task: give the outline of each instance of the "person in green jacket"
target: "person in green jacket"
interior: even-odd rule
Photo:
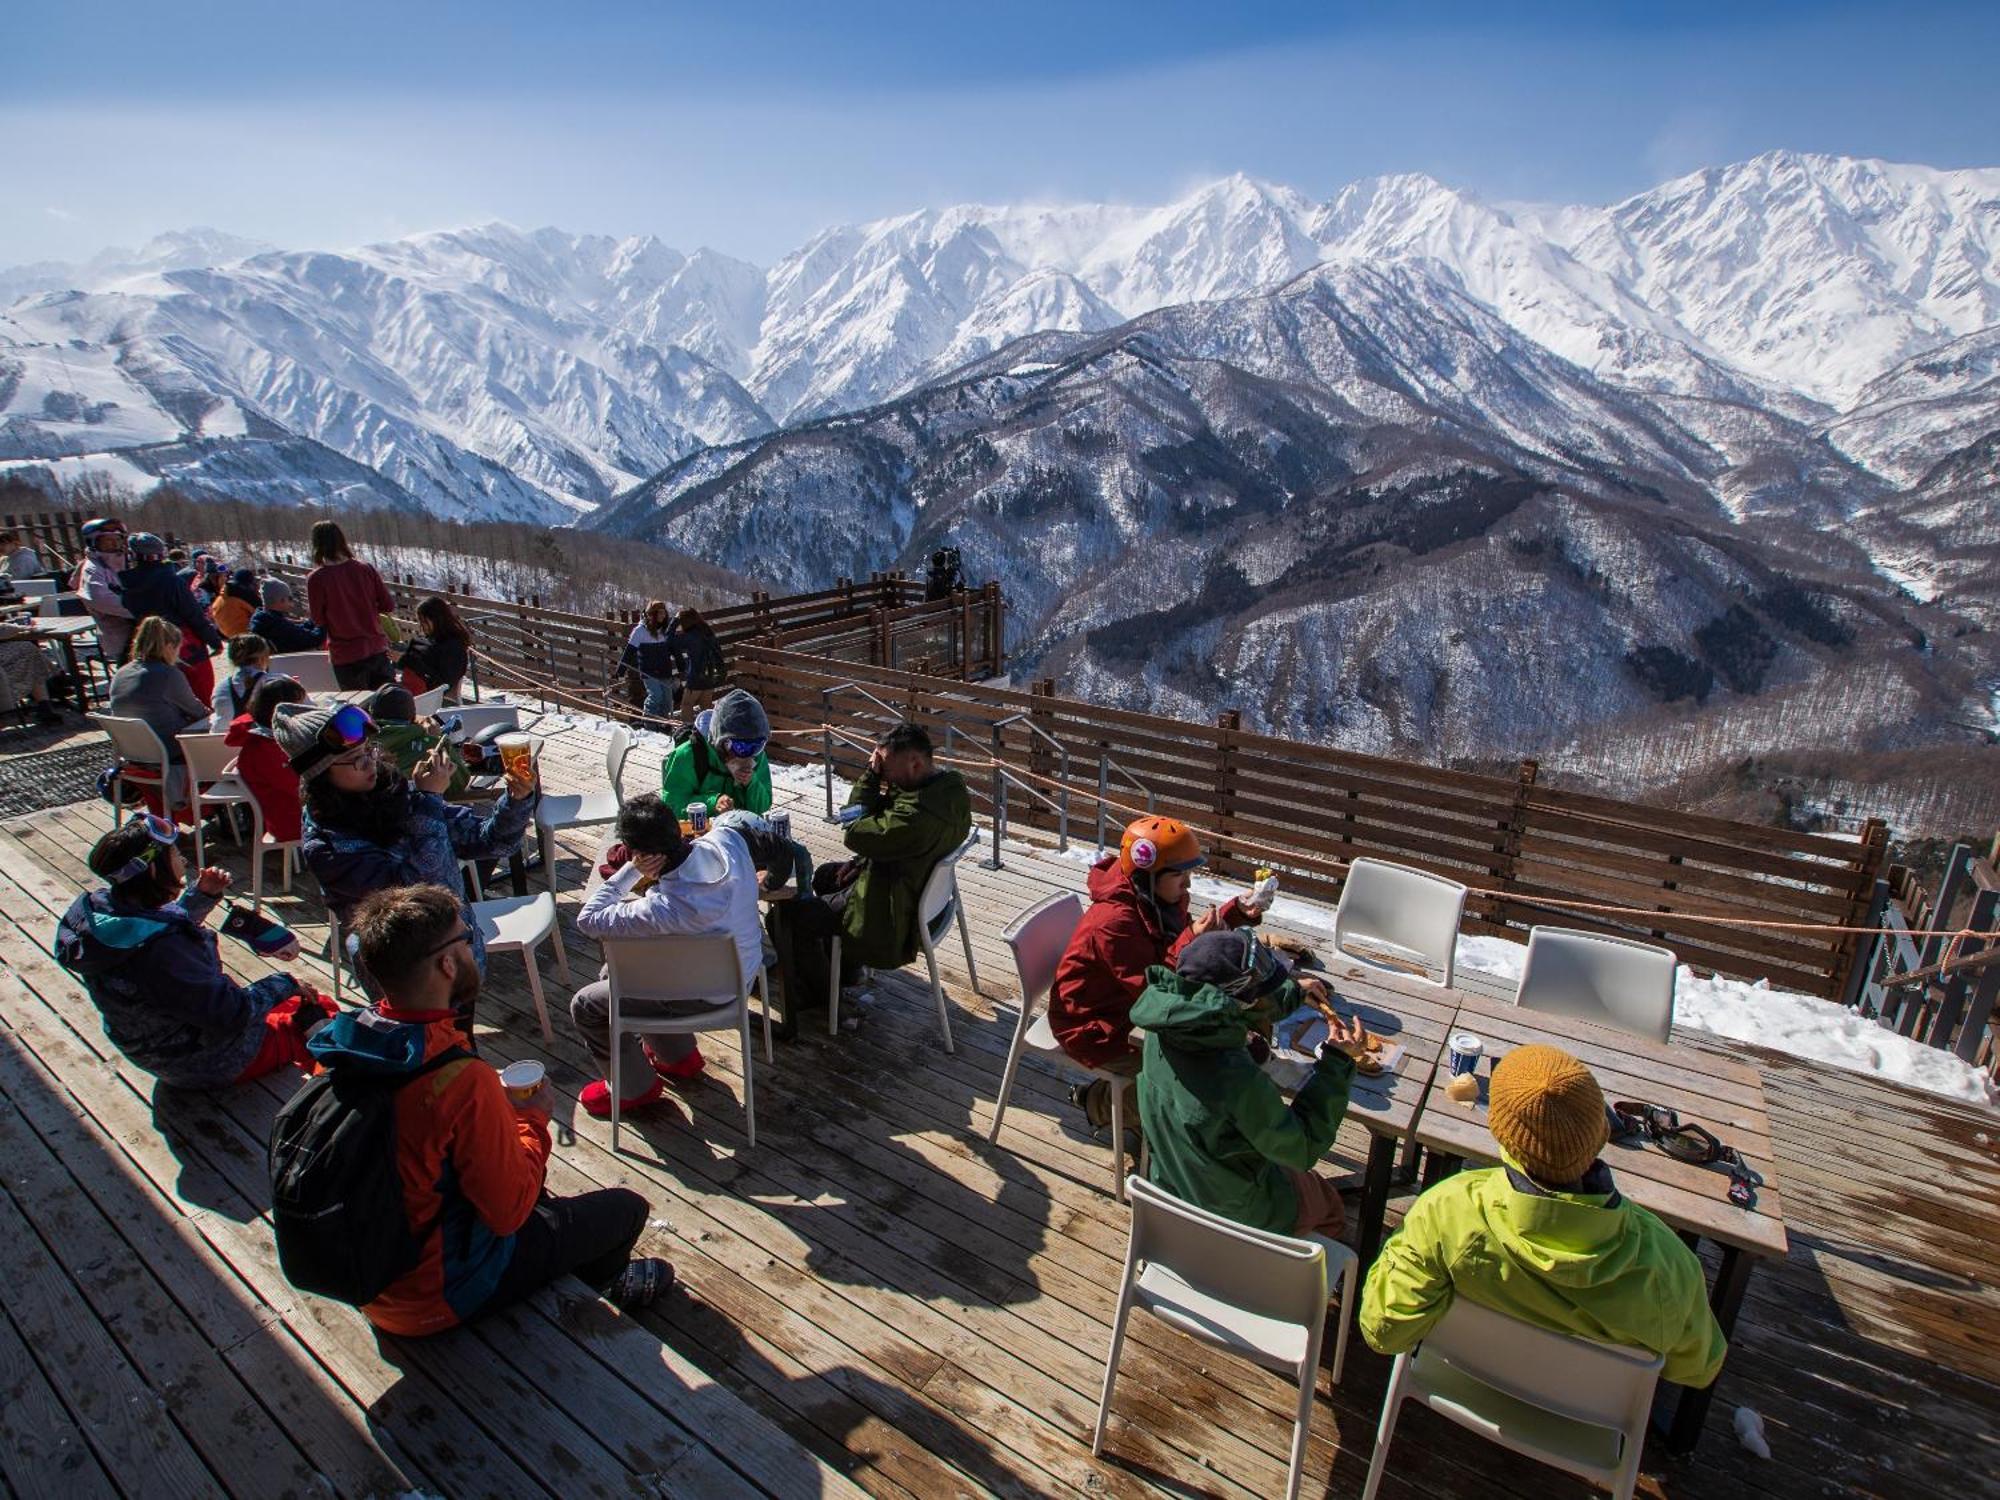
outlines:
[[[919,953],[918,914],[921,892],[934,867],[963,844],[971,829],[970,798],[958,772],[936,766],[931,738],[921,726],[905,721],[881,735],[841,814],[846,847],[855,857],[839,865],[823,866],[814,877],[815,895],[772,907],[770,929],[786,993],[788,1030],[796,1024],[796,1011],[823,1006],[827,994],[831,939],[837,931],[841,938],[842,1024],[856,1029],[870,997],[860,987],[864,967],[899,968]]]
[[[1490,1081],[1488,1123],[1503,1160],[1499,1168],[1458,1172],[1420,1196],[1367,1274],[1359,1326],[1371,1348],[1392,1355],[1413,1349],[1446,1313],[1456,1295],[1541,1327],[1663,1355],[1665,1380],[1702,1387],[1714,1381],[1726,1354],[1726,1340],[1708,1305],[1703,1269],[1696,1255],[1654,1214],[1623,1199],[1599,1155],[1609,1136],[1601,1087],[1581,1062],[1554,1046],[1530,1045],[1514,1048],[1496,1063]]]
[[[1131,1012],[1131,1024],[1145,1033],[1138,1088],[1141,1123],[1150,1154],[1149,1180],[1189,1203],[1251,1227],[1280,1234],[1338,1236],[1345,1220],[1342,1205],[1330,1182],[1309,1170],[1331,1147],[1348,1102],[1354,1059],[1365,1050],[1365,1030],[1354,1017],[1336,1018],[1311,1076],[1288,1104],[1276,1083],[1262,1070],[1271,1024],[1309,999],[1328,1000],[1319,980],[1294,980],[1282,960],[1247,930],[1206,932],[1182,949],[1176,968],[1154,966]]]
[[[705,804],[711,815],[736,809],[761,814],[769,811],[774,801],[766,749],[770,734],[769,720],[756,698],[738,688],[726,694],[714,708],[699,715],[687,738],[675,745],[662,764],[662,802],[680,812],[696,800]]]
[[[378,689],[366,706],[377,727],[380,752],[405,776],[414,775],[416,766],[444,736],[437,729],[435,720],[429,726],[417,720],[413,695],[401,685],[389,684]],[[452,775],[443,795],[449,800],[463,795],[470,781],[470,773],[461,756],[455,752],[451,755]]]

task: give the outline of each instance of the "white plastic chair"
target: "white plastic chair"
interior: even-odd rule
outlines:
[[[965,912],[956,887],[956,863],[979,842],[975,828],[960,846],[935,864],[920,894],[918,936],[928,968],[931,991],[938,1013],[944,1049],[949,1054],[956,1053],[950,1027],[949,1006],[940,979],[935,947],[955,918],[967,963],[969,983],[977,991],[978,980]],[[828,1034],[837,1036],[840,989],[841,933],[836,929],[831,946],[829,983]]]
[[[417,719],[422,720],[440,712],[443,706],[446,689],[443,685],[414,696],[415,714]]]
[[[92,719],[110,738],[117,761],[111,789],[115,828],[121,826],[126,808],[122,792],[126,783],[158,791],[164,811],[171,817],[176,800],[172,795],[175,768],[169,762],[165,745],[152,725],[143,719],[98,713]]]
[[[325,693],[339,691],[339,685],[330,659],[324,650],[273,655],[267,670],[273,674],[289,676],[297,680],[308,693]]]
[[[487,955],[518,951],[523,955],[528,983],[545,1041],[554,1041],[535,949],[545,939],[551,941],[566,983],[571,977],[554,900],[547,892],[526,896],[476,901],[469,908],[482,933]]]
[[[1333,1383],[1341,1380],[1358,1276],[1358,1257],[1345,1245],[1318,1236],[1295,1238],[1252,1229],[1189,1204],[1140,1176],[1130,1182],[1131,1232],[1092,1442],[1093,1455],[1102,1455],[1118,1364],[1131,1309],[1141,1307],[1181,1333],[1294,1378],[1299,1388],[1286,1500],[1297,1500],[1309,1430],[1319,1355],[1328,1316],[1332,1273],[1337,1269],[1340,1287]]]
[[[1376,1500],[1401,1403],[1412,1399],[1498,1445],[1608,1487],[1617,1500],[1633,1496],[1651,1404],[1664,1359],[1650,1351],[1601,1343],[1534,1326],[1459,1296],[1417,1350],[1396,1356],[1361,1500]]]
[[[997,1098],[988,1140],[996,1144],[1024,1048],[1065,1060],[1069,1066],[1111,1086],[1111,1147],[1115,1197],[1125,1202],[1124,1095],[1131,1078],[1086,1066],[1067,1058],[1048,1021],[1047,1001],[1059,963],[1083,915],[1083,904],[1074,892],[1063,892],[1046,898],[1020,914],[1002,935],[1013,954],[1021,995],[1020,1010]]]
[[[1669,1040],[1674,1012],[1678,965],[1676,955],[1666,948],[1629,939],[1548,926],[1534,926],[1530,931],[1525,965],[1515,999],[1522,1008],[1591,1021],[1661,1042]]]
[[[623,1091],[619,1040],[625,1035],[668,1035],[737,1028],[742,1051],[747,1143],[756,1146],[752,1049],[748,998],[754,983],[762,1008],[764,1049],[767,1065],[773,1060],[771,1011],[765,972],[761,963],[753,976],[744,973],[736,940],[726,932],[695,935],[666,934],[602,940],[609,984],[609,1085],[613,1152],[618,1149]],[[623,1005],[632,1001],[698,1003],[685,1014],[625,1015]],[[733,994],[735,998],[716,1001],[713,996]]]
[[[188,798],[194,816],[195,867],[198,871],[205,863],[204,811],[211,806],[249,806],[252,813],[253,837],[261,838],[261,818],[248,785],[235,774],[237,748],[227,745],[225,734],[191,731],[175,736],[182,751],[189,781]]]
[[[623,805],[622,773],[631,748],[631,734],[624,725],[616,725],[610,732],[605,763],[608,790],[583,794],[550,795],[544,792],[535,815],[535,827],[547,886],[551,896],[557,892],[558,880],[555,835],[561,829],[600,826],[616,822]]]
[[[14,584],[14,591],[21,599],[38,599],[58,594],[63,591],[56,582],[48,579],[15,579]]]
[[[521,729],[520,707],[510,703],[483,703],[463,706],[454,710],[454,716],[460,720],[461,726],[457,738],[469,740],[488,728],[498,725],[508,730]]]
[[[1363,858],[1352,861],[1335,915],[1333,944],[1343,957],[1394,973],[1409,974],[1402,964],[1377,960],[1367,950],[1372,949],[1422,968],[1421,982],[1449,989],[1454,981],[1456,946],[1467,888],[1463,884],[1385,861]],[[1365,946],[1361,952],[1348,946],[1357,941]],[[1432,970],[1441,970],[1441,980],[1429,977]]]

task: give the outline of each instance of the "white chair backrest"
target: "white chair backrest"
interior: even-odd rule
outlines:
[[[468,739],[497,724],[511,730],[520,729],[520,711],[516,704],[482,704],[462,706],[454,709],[453,714],[461,721],[463,737]]]
[[[1546,926],[1531,927],[1525,966],[1515,1000],[1523,1008],[1593,1021],[1663,1042],[1669,1039],[1674,1009],[1678,964],[1670,949],[1629,939]]]
[[[1629,1429],[1637,1420],[1640,1432],[1664,1358],[1647,1350],[1606,1344],[1542,1328],[1483,1306],[1459,1294],[1424,1341],[1427,1352],[1493,1389],[1557,1415],[1609,1428]]]
[[[956,895],[955,864],[977,843],[978,834],[975,828],[958,847],[939,861],[930,872],[920,898],[919,917],[926,927],[934,927],[938,920],[951,912]]]
[[[294,678],[310,693],[338,691],[338,682],[330,659],[324,651],[301,652],[277,654],[272,657],[268,668],[269,672]]]
[[[1463,884],[1384,861],[1362,858],[1352,862],[1335,916],[1334,946],[1343,952],[1350,941],[1376,939],[1420,956],[1428,966],[1442,971],[1442,983],[1449,987],[1455,974],[1455,951],[1466,891]]]
[[[622,773],[631,748],[632,738],[629,730],[623,724],[613,726],[606,751],[606,773],[609,784],[619,804],[623,806]]]
[[[443,685],[414,696],[415,716],[419,719],[427,718],[440,712],[442,708],[446,689]]]
[[[1192,1287],[1240,1310],[1292,1323],[1309,1324],[1326,1318],[1328,1291],[1324,1251],[1318,1244],[1249,1228],[1186,1202],[1136,1174],[1126,1179],[1132,1214],[1132,1254],[1138,1262],[1166,1266]]]
[[[97,714],[94,720],[110,737],[115,751],[121,760],[156,768],[166,763],[166,747],[152,725],[143,719]]]
[[[57,583],[46,579],[15,579],[14,588],[17,594],[24,599],[47,597],[61,591]]]
[[[1047,897],[1018,916],[1002,935],[1012,952],[1020,987],[1023,1014],[1035,1014],[1043,1005],[1061,959],[1081,919],[1084,908],[1075,892],[1063,892]]]
[[[230,765],[238,753],[236,748],[226,744],[226,735],[218,733],[186,732],[176,736],[189,771],[196,781],[204,784],[216,781],[228,774]]]
[[[719,995],[742,996],[748,989],[735,939],[725,932],[694,935],[666,934],[632,938],[605,939],[602,944],[610,985],[621,1001],[641,999],[659,1001],[706,999]]]

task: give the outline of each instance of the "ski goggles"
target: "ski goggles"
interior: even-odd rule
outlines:
[[[357,705],[348,704],[336,709],[319,732],[318,743],[322,748],[336,753],[354,749],[377,734],[377,727],[370,715]]]
[[[1644,1138],[1656,1144],[1666,1155],[1693,1165],[1721,1164],[1730,1175],[1729,1201],[1741,1207],[1751,1207],[1762,1180],[1736,1150],[1700,1124],[1683,1121],[1671,1107],[1631,1101],[1619,1101],[1607,1107],[1615,1138]]]
[[[138,853],[107,875],[106,880],[114,886],[136,878],[155,863],[163,849],[175,846],[178,840],[178,830],[171,821],[157,814],[142,813],[137,820],[149,836],[149,843]]]
[[[724,738],[719,743],[725,757],[731,759],[753,759],[764,751],[768,740],[761,738],[750,739],[734,738]]]
[[[1243,961],[1236,975],[1220,986],[1225,994],[1244,1003],[1261,998],[1279,985],[1287,976],[1288,970],[1273,950],[1253,938],[1247,943]]]

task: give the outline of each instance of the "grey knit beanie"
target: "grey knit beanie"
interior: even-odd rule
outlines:
[[[724,696],[714,708],[708,737],[713,744],[729,739],[750,740],[768,740],[771,732],[768,717],[756,698],[742,689],[734,689]]]

